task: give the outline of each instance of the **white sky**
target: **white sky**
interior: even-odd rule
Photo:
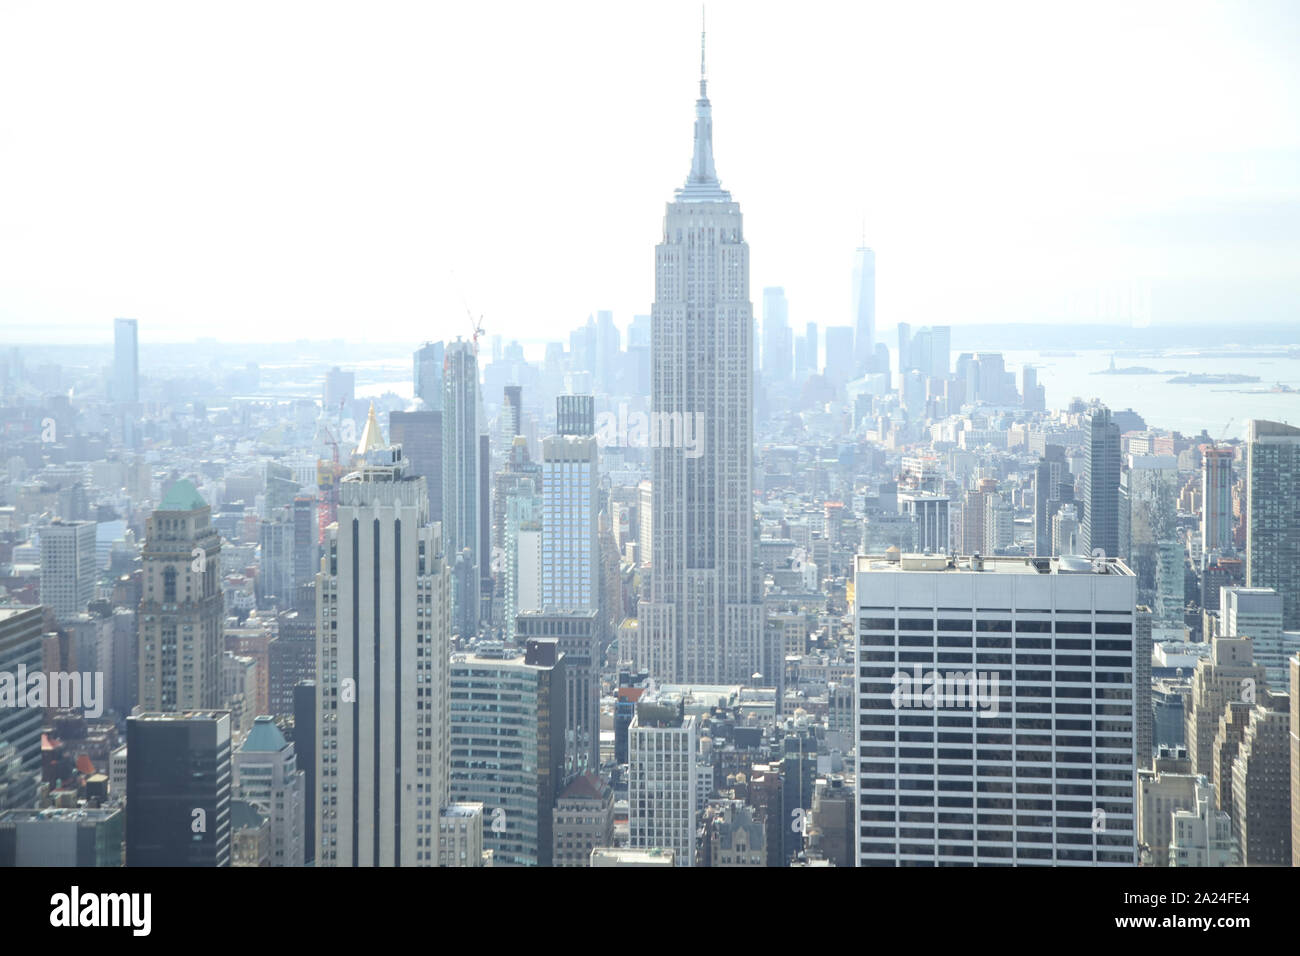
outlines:
[[[469,334],[464,302],[484,315],[487,335],[562,338],[597,308],[613,309],[619,325],[651,307],[654,248],[666,202],[688,172],[698,68],[698,2],[414,3],[6,3],[0,6],[0,342],[108,340],[114,315],[139,318],[142,340],[342,338],[402,342]],[[1084,318],[1099,296],[1151,288],[1155,322],[1285,319],[1300,284],[1300,3],[804,3],[715,1],[709,4],[709,69],[718,173],[745,213],[756,314],[766,285],[786,286],[792,323],[849,324],[851,255],[865,228],[878,260],[878,324]]]

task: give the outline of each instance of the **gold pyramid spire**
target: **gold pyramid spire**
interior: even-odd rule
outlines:
[[[387,447],[377,420],[374,403],[371,401],[367,420],[360,438],[355,454],[360,457],[373,450],[379,450]]]

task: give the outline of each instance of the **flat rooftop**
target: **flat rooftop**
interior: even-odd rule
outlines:
[[[1054,557],[995,556],[965,555],[904,554],[860,555],[855,556],[855,569],[857,573],[920,572],[943,572],[949,574],[1007,574],[1028,575],[1051,574],[1108,574],[1133,577],[1133,571],[1120,559],[1074,555]]]
[[[0,607],[0,621],[4,621],[10,618],[38,609],[41,605],[32,605],[28,606],[16,606]]]
[[[57,807],[39,809],[14,809],[0,812],[0,824],[37,821],[83,822],[97,822],[107,820],[122,812],[122,807],[93,808]]]
[[[230,711],[192,711],[190,712],[151,712],[132,715],[127,719],[135,721],[162,722],[171,722],[187,720],[214,720],[230,716]]]

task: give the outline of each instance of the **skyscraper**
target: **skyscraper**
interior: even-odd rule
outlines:
[[[1212,640],[1210,657],[1199,659],[1192,676],[1190,693],[1184,702],[1185,724],[1184,737],[1193,772],[1213,778],[1215,736],[1226,705],[1247,697],[1254,698],[1266,681],[1264,667],[1254,661],[1252,641],[1248,638],[1229,638],[1220,636]]]
[[[295,589],[312,583],[319,568],[319,517],[315,498],[309,495],[295,496],[292,506],[293,538],[293,584]],[[293,595],[285,595],[287,601]]]
[[[1248,637],[1252,639],[1254,662],[1265,668],[1265,678],[1270,690],[1281,693],[1288,690],[1289,682],[1288,659],[1296,653],[1295,634],[1284,634],[1282,626],[1283,598],[1271,588],[1225,587],[1221,589],[1220,612],[1220,633],[1227,638]]]
[[[791,331],[788,319],[788,302],[782,287],[768,287],[763,290],[762,365],[763,377],[772,382],[789,381],[791,377],[792,347]]]
[[[447,731],[450,580],[439,526],[429,523],[424,479],[405,475],[401,448],[371,448],[359,469],[342,479],[337,524],[331,527],[326,546],[327,569],[317,576],[317,643],[318,677],[316,860],[319,866],[436,866],[437,815],[447,798]]]
[[[855,363],[853,352],[854,342],[854,329],[848,326],[830,326],[825,329],[826,351],[826,359],[825,374],[828,381],[837,386],[844,385],[854,377]]]
[[[864,244],[855,251],[852,292],[853,298],[854,336],[854,363],[859,377],[871,371],[874,358],[875,314],[875,252]]]
[[[1048,443],[1035,469],[1034,486],[1034,523],[1035,555],[1053,556],[1051,522],[1062,501],[1061,491],[1063,480],[1069,473],[1063,446]]]
[[[138,371],[138,327],[136,319],[117,318],[114,322],[115,341],[113,375],[113,401],[119,405],[133,405],[139,402]]]
[[[602,391],[610,392],[615,390],[620,369],[621,335],[613,321],[612,312],[604,310],[597,312],[594,373],[596,386]]]
[[[316,729],[319,713],[315,680],[305,680],[294,686],[292,693],[292,712],[294,716],[294,745],[299,765],[304,775],[303,845],[306,865],[314,863],[316,852],[316,814],[317,808],[316,791],[317,769],[316,751],[317,737]]]
[[[652,413],[678,422],[699,422],[703,429],[697,454],[689,457],[683,442],[661,442],[653,451],[652,549],[655,562],[649,598],[641,618],[653,659],[644,663],[659,678],[689,682],[748,681],[760,662],[763,618],[756,554],[752,497],[753,457],[752,307],[748,295],[749,258],[739,206],[722,187],[714,169],[711,108],[707,95],[702,49],[700,95],[697,101],[693,161],[686,183],[667,206],[661,243],[656,248],[656,299],[653,306]]]
[[[439,341],[426,343],[414,352],[413,367],[414,390],[416,397],[422,401],[426,410],[438,410],[442,409],[443,390],[442,379],[444,360],[444,344]]]
[[[1288,740],[1290,759],[1290,780],[1292,867],[1300,867],[1300,654],[1289,659],[1288,666],[1289,685],[1292,689],[1290,695],[1290,719]]]
[[[287,741],[270,715],[256,716],[252,729],[233,756],[234,784],[237,798],[255,804],[269,818],[271,842],[269,857],[271,867],[303,867],[305,859],[305,773],[297,767],[296,745]]]
[[[344,371],[336,366],[326,372],[323,389],[323,406],[326,414],[335,414],[339,410],[353,401],[355,396],[355,373],[351,371]]]
[[[401,445],[409,477],[424,477],[428,500],[430,520],[436,522],[442,521],[443,440],[442,429],[443,413],[439,410],[420,410],[416,411],[394,411],[390,413],[389,440],[393,445]],[[440,361],[438,403],[441,408],[441,365]]]
[[[1246,573],[1248,587],[1274,588],[1283,598],[1283,629],[1300,629],[1300,427],[1262,420],[1248,422],[1246,438]]]
[[[802,382],[819,371],[819,345],[818,328],[816,323],[808,322],[805,328],[805,334],[795,340],[794,365],[794,371],[796,382]]]
[[[1202,507],[1201,536],[1203,565],[1208,564],[1210,553],[1216,550],[1228,555],[1233,551],[1232,474],[1233,450],[1204,444],[1201,448],[1202,458]]]
[[[557,425],[556,434],[563,436],[582,436],[595,434],[595,412],[594,395],[580,394],[581,395],[565,394],[556,397]]]
[[[129,766],[127,789],[126,866],[130,867],[227,867],[231,865],[232,738],[230,713],[205,711],[180,713],[144,713],[127,719],[127,749]]]
[[[600,605],[599,583],[600,579],[598,536],[599,499],[598,447],[594,436],[557,436],[547,437],[543,442],[542,487],[543,506],[542,525],[542,608],[550,610],[577,610],[598,609]]]
[[[857,556],[856,562],[857,658],[860,670],[856,758],[859,818],[857,865],[1134,865],[1136,861],[1134,773],[1141,692],[1137,664],[1151,649],[1136,631],[1133,574],[1118,560],[1098,565],[1079,558],[973,558]]]
[[[60,622],[66,622],[77,615],[85,613],[88,604],[94,597],[94,590],[99,572],[96,561],[96,521],[66,521],[56,520],[50,524],[39,529],[41,560],[41,602],[52,609]]]
[[[950,500],[948,496],[926,491],[916,491],[898,494],[900,513],[912,516],[916,526],[917,547],[920,552],[946,554],[951,550],[949,541],[950,525]]]
[[[1290,695],[1264,692],[1259,702],[1250,707],[1248,719],[1232,765],[1231,776],[1232,799],[1231,808],[1234,834],[1244,866],[1288,866],[1292,861],[1290,800],[1291,795],[1289,739]]]
[[[468,638],[477,634],[479,618],[479,580],[481,563],[479,505],[480,490],[479,407],[477,357],[473,344],[457,340],[446,348],[443,384],[442,459],[442,535],[449,565],[462,557],[466,565],[465,575],[472,583],[458,589],[453,604],[452,632]]]
[[[165,712],[211,710],[222,703],[222,634],[224,601],[219,584],[221,537],[211,521],[211,509],[189,480],[183,478],[174,483],[148,520],[143,559],[144,592],[139,608],[139,703],[143,710]]]
[[[1081,549],[1088,555],[1100,550],[1107,557],[1119,556],[1119,486],[1121,461],[1119,428],[1111,419],[1111,411],[1104,405],[1094,404],[1089,417],[1087,450],[1084,473],[1084,510],[1080,532]]]
[[[503,402],[499,418],[498,434],[502,451],[507,453],[512,446],[514,437],[521,435],[522,418],[522,387],[517,385],[508,385],[503,387]]]
[[[4,699],[11,693],[26,692],[26,675],[43,671],[42,641],[43,625],[43,607],[33,606],[0,608],[0,673],[12,676],[13,683],[0,698],[4,702],[0,707],[0,809],[29,807],[35,805],[36,790],[41,774],[43,708],[15,706],[18,701]],[[6,757],[6,747],[12,748]]]
[[[644,849],[656,848],[674,850],[674,866],[694,866],[697,775],[697,727],[695,715],[684,715],[682,699],[678,696],[647,693],[636,703],[636,712],[628,732],[629,760],[629,846]]]
[[[274,517],[261,520],[259,530],[259,571],[255,587],[258,609],[266,609],[274,603],[282,608],[289,606],[293,593],[295,528],[288,517],[281,512]]]
[[[564,660],[566,750],[569,758],[565,775],[599,770],[601,665],[600,654],[601,622],[595,609],[559,611],[523,610],[517,616],[515,634],[517,643],[526,644],[531,638],[554,639]]]
[[[501,547],[501,574],[497,583],[503,598],[502,612],[505,637],[508,642],[514,639],[515,618],[522,610],[539,610],[541,601],[542,467],[530,461],[526,439],[516,436],[504,469],[496,475],[494,491],[494,547]]]
[[[914,367],[911,358],[910,350],[911,338],[911,328],[909,323],[899,322],[896,327],[898,346],[898,371],[901,376]]]
[[[1171,455],[1129,455],[1121,476],[1119,494],[1119,554],[1133,570],[1138,580],[1138,603],[1152,607],[1154,614],[1153,624],[1159,640],[1182,639],[1185,598],[1184,547],[1176,525],[1176,502],[1178,487],[1177,460]]]
[[[552,850],[553,803],[563,783],[565,704],[564,661],[555,640],[528,640],[523,657],[507,653],[499,644],[475,654],[454,654],[450,666],[450,790],[454,801],[481,803],[484,809],[484,846],[494,852],[495,866],[550,866]]]

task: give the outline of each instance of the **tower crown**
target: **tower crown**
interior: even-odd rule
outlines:
[[[731,202],[730,193],[722,189],[715,169],[713,152],[711,106],[707,93],[707,80],[705,62],[705,31],[701,30],[701,56],[699,90],[699,97],[696,102],[696,114],[692,166],[685,185],[676,191],[676,200],[691,202]]]

